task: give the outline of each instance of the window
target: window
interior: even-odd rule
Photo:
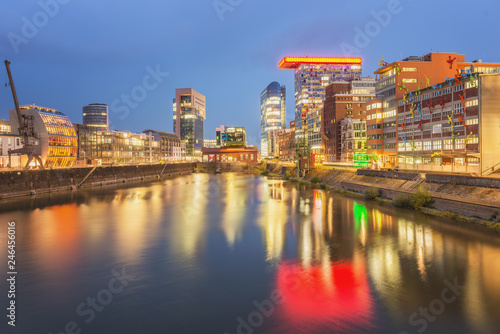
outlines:
[[[396,115],[396,110],[391,110],[393,111],[388,111],[383,113],[383,118],[395,117]]]
[[[433,149],[434,151],[441,150],[442,148],[442,141],[440,140],[436,140],[438,141],[433,141]]]
[[[455,142],[455,149],[464,149],[465,147],[465,139],[456,139]]]
[[[403,80],[402,78],[402,83],[417,83],[417,79],[413,78],[404,78]]]
[[[11,146],[12,144],[12,138],[8,138],[8,146]]]
[[[466,106],[466,107],[477,106],[478,104],[478,99],[473,100],[467,101]]]
[[[403,67],[402,70],[402,72],[417,72],[417,68],[415,67]]]
[[[405,151],[405,144],[404,142],[402,143],[398,143],[398,151],[403,152]]]
[[[413,164],[414,160],[413,157],[407,157],[406,160],[406,164]]]
[[[436,124],[434,125],[433,126],[432,133],[435,134],[441,133],[442,125],[443,124]]]
[[[434,158],[433,157],[433,161],[435,165],[441,165],[442,163],[442,158],[438,157]]]
[[[432,160],[431,158],[423,158],[423,164],[431,164]]]
[[[460,166],[466,165],[465,164],[465,159],[463,158],[455,158],[454,161],[455,165]]]
[[[468,144],[478,144],[478,137],[474,135],[474,137],[470,137],[468,141]]]
[[[431,151],[432,149],[432,142],[430,141],[427,141],[423,142],[423,150],[426,151]]]
[[[468,165],[473,166],[479,166],[479,158],[468,157],[467,160]]]
[[[475,118],[467,119],[466,121],[466,125],[477,125],[478,123],[478,119],[477,117]]]
[[[452,150],[453,148],[452,139],[447,139],[443,141],[443,144],[444,150]]]

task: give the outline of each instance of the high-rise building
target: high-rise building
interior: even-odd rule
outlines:
[[[206,100],[204,95],[191,88],[184,88],[180,89],[176,89],[176,96],[173,103],[174,117],[173,115],[174,130],[176,134],[186,145],[186,154],[189,156],[201,156],[202,152],[201,151],[204,141],[204,121],[206,118]]]
[[[303,57],[285,57],[279,64],[279,68],[284,69],[294,69],[295,75],[295,116],[296,140],[304,142],[312,149],[312,153],[317,155],[316,160],[324,160],[324,147],[322,143],[321,128],[321,114],[323,107],[323,103],[325,96],[325,87],[334,81],[346,80],[361,77],[362,69],[362,58],[325,58]]]
[[[286,87],[281,85],[277,82],[271,82],[262,92],[260,97],[261,115],[261,158],[270,158],[269,136],[268,131],[286,128]]]
[[[323,144],[325,148],[325,162],[336,162],[343,161],[346,159],[341,159],[341,131],[340,122],[344,119],[357,119],[366,120],[366,102],[375,98],[375,78],[369,77],[363,77],[348,81],[336,81],[326,87],[326,95],[322,117]]]
[[[105,104],[94,103],[83,107],[83,125],[86,125],[92,128],[94,128],[98,131],[105,131],[109,130],[108,110],[108,106]]]

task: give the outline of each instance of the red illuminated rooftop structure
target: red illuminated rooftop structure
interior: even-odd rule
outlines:
[[[296,68],[303,64],[316,64],[323,65],[327,64],[340,65],[354,65],[363,63],[361,58],[343,58],[321,57],[284,57],[279,64],[279,69],[285,69]]]

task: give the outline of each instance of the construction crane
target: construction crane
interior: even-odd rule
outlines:
[[[11,166],[11,155],[14,154],[28,155],[28,160],[24,169],[29,169],[31,161],[34,159],[38,162],[38,166],[42,169],[44,169],[42,160],[40,156],[41,152],[41,146],[35,134],[33,120],[33,116],[27,115],[22,115],[10,69],[10,62],[5,59],[5,64],[14,101],[17,116],[19,125],[18,132],[21,138],[22,148],[13,150],[9,149],[8,151],[9,159],[9,169]]]

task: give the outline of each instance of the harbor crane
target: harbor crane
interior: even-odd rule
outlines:
[[[11,166],[11,155],[14,154],[28,155],[28,160],[24,168],[29,170],[31,161],[35,159],[38,163],[39,168],[44,169],[42,160],[40,156],[41,152],[41,145],[35,133],[33,121],[33,116],[27,115],[22,115],[19,104],[10,68],[10,62],[5,59],[5,64],[13,97],[19,125],[18,132],[20,136],[23,147],[14,150],[8,149],[9,161],[9,169]]]

